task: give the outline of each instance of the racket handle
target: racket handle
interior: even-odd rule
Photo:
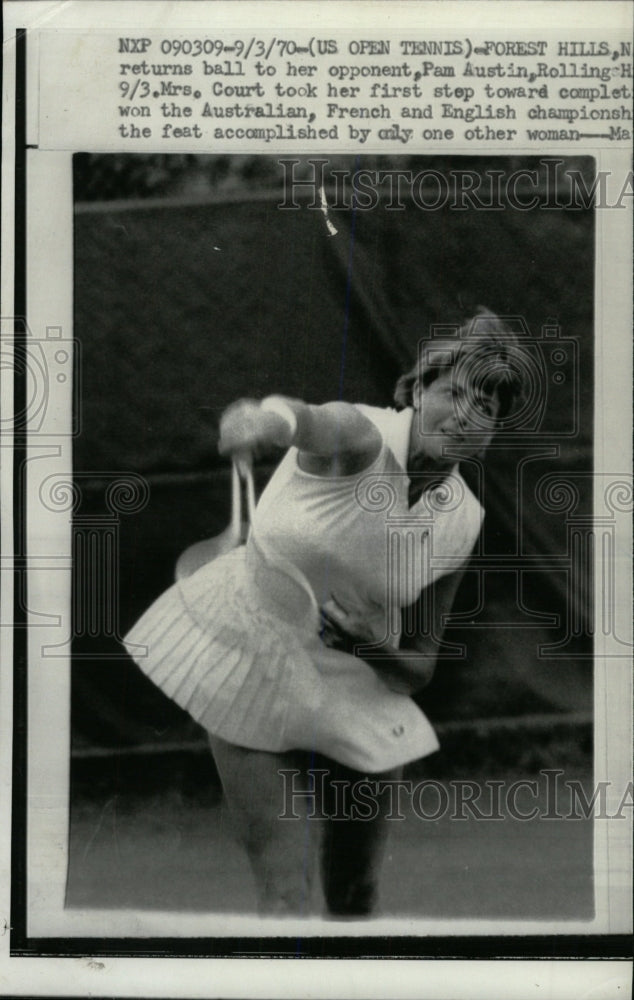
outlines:
[[[242,514],[241,507],[241,479],[246,484],[247,516],[248,524],[252,523],[255,511],[255,491],[253,473],[252,456],[250,452],[245,451],[234,455],[232,466],[232,525],[240,524]]]

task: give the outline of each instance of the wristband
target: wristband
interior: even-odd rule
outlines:
[[[283,419],[288,426],[291,443],[294,439],[297,431],[298,423],[296,414],[290,405],[280,396],[268,396],[261,402],[260,407],[263,411],[275,413]]]

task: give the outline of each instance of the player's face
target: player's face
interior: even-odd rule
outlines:
[[[500,406],[496,390],[490,391],[476,385],[464,374],[450,369],[424,387],[420,381],[415,384],[413,398],[415,411],[412,432],[411,457],[424,457],[434,460],[457,461],[459,457],[467,458],[484,453],[495,433]]]

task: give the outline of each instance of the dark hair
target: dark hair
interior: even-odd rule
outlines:
[[[394,399],[400,409],[412,405],[414,385],[420,380],[425,388],[441,375],[460,364],[476,371],[479,380],[488,390],[497,392],[500,406],[498,420],[506,417],[523,395],[526,364],[516,334],[499,316],[480,306],[475,315],[460,327],[455,336],[430,339],[422,343],[419,359],[414,367],[398,379],[394,393]]]

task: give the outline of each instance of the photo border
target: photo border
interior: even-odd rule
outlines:
[[[25,526],[26,498],[24,494],[22,472],[27,456],[26,438],[16,432],[13,451],[14,492],[16,515],[13,528],[15,551],[16,588],[14,592],[14,679],[13,776],[11,919],[11,953],[12,957],[45,956],[175,957],[256,957],[243,943],[252,943],[253,938],[216,939],[221,946],[232,945],[211,950],[208,939],[200,951],[201,938],[109,938],[107,943],[98,937],[74,938],[40,938],[27,936],[26,929],[27,724],[27,650],[26,615],[20,600],[21,573],[26,569]],[[618,933],[594,935],[510,935],[493,939],[489,937],[403,937],[379,938],[382,947],[368,951],[367,942],[373,935],[361,937],[310,938],[303,942],[311,947],[301,957],[332,958],[367,957],[479,959],[495,957],[505,959],[630,958],[632,945],[631,935]],[[27,334],[23,318],[27,315],[26,239],[28,196],[26,184],[26,58],[27,31],[18,34],[16,49],[15,251],[14,330],[16,347]],[[297,937],[290,935],[267,938],[268,948],[258,954],[273,958],[285,954],[296,958],[298,952],[282,948]],[[26,404],[26,381],[16,366],[14,382],[14,410],[21,413]],[[331,946],[335,939],[341,947],[324,955],[324,944]]]

